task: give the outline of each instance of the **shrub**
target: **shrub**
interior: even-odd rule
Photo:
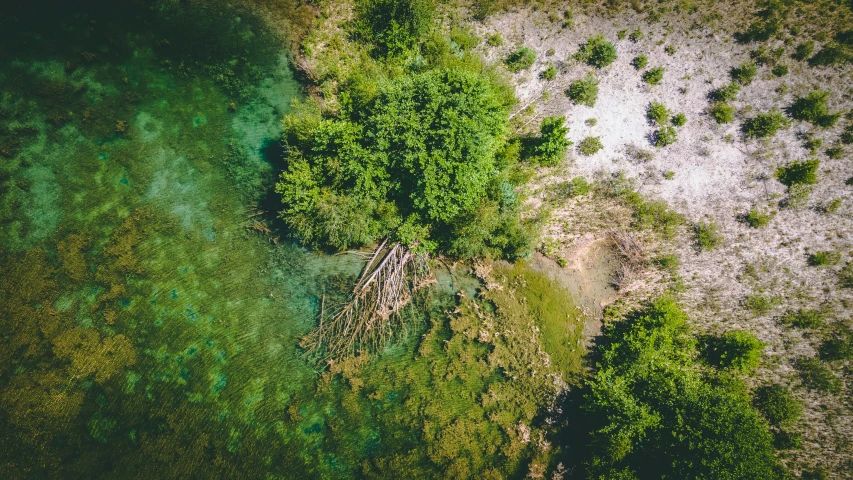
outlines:
[[[789,187],[796,185],[814,185],[817,181],[817,177],[816,173],[821,162],[817,159],[812,159],[805,161],[798,161],[792,162],[783,167],[779,167],[774,174],[780,182]]]
[[[822,49],[810,58],[808,62],[810,66],[827,66],[836,65],[841,63],[853,61],[853,54],[850,53],[847,48],[837,43],[831,42],[831,43],[824,45]]]
[[[380,56],[391,56],[400,55],[414,48],[419,41],[427,34],[433,23],[435,4],[430,0],[358,0],[356,4],[356,18],[354,24],[354,32],[358,40],[374,45],[374,53]]]
[[[829,159],[841,159],[844,154],[844,148],[838,145],[833,147],[826,149],[825,153]]]
[[[757,65],[753,62],[746,62],[736,67],[731,69],[730,74],[731,78],[742,85],[746,86],[751,84],[757,74]]]
[[[597,99],[599,80],[590,74],[585,77],[577,80],[571,83],[570,86],[566,92],[566,95],[576,104],[580,104],[593,107]]]
[[[796,366],[802,382],[808,389],[830,394],[835,394],[840,393],[842,385],[840,379],[825,365],[818,358],[809,358],[798,361]]]
[[[684,218],[679,214],[669,208],[665,201],[651,201],[645,200],[637,191],[627,190],[620,193],[628,206],[632,208],[634,215],[635,225],[639,228],[650,228],[655,230],[667,237],[674,235],[678,227],[684,223]]]
[[[769,214],[761,212],[756,209],[752,209],[746,214],[742,218],[744,222],[753,228],[760,228],[765,226],[769,223],[773,216]]]
[[[674,178],[676,173],[674,172],[676,171],[667,171],[663,173],[663,175],[664,179],[669,180],[675,179]]]
[[[581,45],[580,49],[576,55],[578,59],[596,68],[602,68],[607,66],[614,62],[617,57],[616,48],[601,35],[597,35],[587,39],[585,43]]]
[[[592,127],[593,126],[597,125],[597,119],[595,118],[589,118],[585,120],[585,125]]]
[[[819,251],[812,253],[807,256],[807,261],[810,266],[823,266],[834,265],[838,263],[840,259],[840,255],[838,252],[830,251]]]
[[[753,403],[756,407],[768,421],[772,425],[776,427],[789,427],[798,421],[802,413],[802,406],[786,387],[777,384],[760,387],[756,390]]]
[[[589,191],[591,187],[584,177],[574,177],[570,182],[566,182],[564,192],[565,196],[570,198],[580,196],[586,195]]]
[[[747,296],[744,301],[744,306],[748,309],[755,315],[761,315],[768,312],[777,306],[779,302],[778,298],[764,295],[760,293],[755,293]]]
[[[551,81],[555,79],[557,75],[557,71],[556,67],[552,64],[548,64],[550,65],[541,73],[541,77],[546,80]]]
[[[457,26],[452,28],[450,34],[450,39],[463,50],[469,50],[477,46],[480,42],[480,38],[475,35],[471,30],[463,28]]]
[[[540,126],[540,137],[534,149],[534,154],[539,158],[539,162],[544,165],[549,166],[557,165],[564,159],[567,149],[572,143],[565,137],[569,129],[564,126],[565,121],[565,117],[562,116],[558,117],[548,117],[544,118]]]
[[[811,41],[798,44],[792,56],[795,59],[801,61],[805,60],[811,56],[814,50],[814,42]]]
[[[659,268],[668,272],[674,275],[677,271],[680,266],[680,258],[675,254],[665,254],[657,257],[653,260],[653,264]]]
[[[603,146],[600,140],[600,137],[587,137],[582,140],[578,146],[581,154],[589,156],[594,154],[603,148]]]
[[[744,124],[743,131],[748,137],[761,138],[772,136],[776,134],[778,130],[785,129],[790,127],[790,121],[777,111],[771,111],[771,112],[760,114],[748,120]]]
[[[646,116],[648,120],[658,125],[663,126],[668,124],[669,118],[671,113],[663,103],[654,101],[648,105]]]
[[[815,155],[820,147],[822,146],[823,140],[819,138],[808,138],[804,143],[804,147],[809,150],[811,155]]]
[[[853,332],[847,331],[845,332],[840,332],[829,338],[823,341],[818,351],[821,359],[829,361],[834,361],[849,360],[853,359]]]
[[[780,202],[780,206],[783,208],[795,210],[800,209],[806,206],[813,186],[801,184],[796,184],[788,187],[788,195],[784,200]]]
[[[528,47],[523,47],[518,50],[508,55],[504,62],[509,70],[514,73],[530,68],[534,64],[536,57],[535,51]]]
[[[795,311],[790,311],[780,318],[783,323],[797,328],[810,329],[817,329],[824,325],[824,317],[822,313],[816,310],[801,310]]]
[[[723,238],[719,233],[716,224],[711,221],[707,222],[702,222],[695,224],[693,229],[695,237],[696,245],[699,250],[710,251],[718,247],[722,242]]]
[[[797,97],[794,102],[787,110],[788,115],[797,120],[808,121],[808,122],[821,127],[833,127],[840,117],[841,113],[829,113],[827,110],[828,91],[816,91],[810,93],[805,97]]]
[[[677,52],[677,48],[675,46],[671,45],[667,45],[665,48],[665,53],[670,56],[675,54]]]
[[[843,144],[853,144],[853,122],[852,124],[847,125],[845,129],[841,134],[840,139]]]
[[[839,272],[839,281],[840,285],[844,288],[853,288],[853,261],[846,264]]]
[[[686,117],[684,113],[679,113],[672,117],[671,121],[674,126],[679,127],[683,126],[685,125],[687,121]]]
[[[817,467],[813,469],[804,470],[801,475],[801,480],[830,480],[831,476],[829,471],[822,467]]]
[[[642,39],[644,35],[642,31],[638,28],[637,28],[630,33],[629,38],[631,41],[635,43]]]
[[[765,344],[760,341],[750,332],[739,330],[731,330],[718,337],[704,337],[702,354],[706,361],[717,368],[728,369],[747,373],[757,367]]]
[[[635,69],[640,70],[644,69],[648,64],[648,59],[646,55],[641,54],[634,58],[631,63]]]
[[[789,71],[789,67],[785,64],[781,64],[776,66],[772,69],[772,74],[777,77],[782,77],[788,75]]]
[[[653,85],[658,85],[662,81],[664,72],[664,67],[655,67],[643,73],[642,78],[646,83]]]
[[[802,434],[799,432],[794,432],[786,430],[779,430],[774,433],[774,446],[779,450],[789,450],[802,448]],[[805,479],[807,478],[804,474],[800,479]]]
[[[493,47],[503,46],[504,40],[500,33],[496,32],[488,37],[487,40],[487,44]]]
[[[619,30],[617,33],[617,39],[620,40],[624,40],[627,36],[628,33],[627,30],[622,29],[624,30]]]
[[[729,123],[734,120],[735,108],[724,102],[718,102],[713,104],[709,110],[710,113],[717,123],[722,124]]]
[[[728,84],[718,88],[710,92],[709,98],[714,101],[725,102],[734,101],[741,89],[741,85],[736,82],[731,82]]]
[[[675,143],[677,140],[677,133],[674,127],[668,126],[663,126],[654,133],[653,138],[653,142],[655,146],[660,147],[665,147]]]

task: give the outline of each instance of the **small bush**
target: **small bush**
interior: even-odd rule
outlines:
[[[812,159],[805,161],[798,161],[792,162],[787,165],[776,170],[775,175],[780,182],[789,187],[796,185],[814,185],[817,181],[817,177],[816,173],[821,162],[817,159]]]
[[[842,199],[834,199],[829,202],[822,205],[819,210],[820,212],[828,215],[835,213],[839,209],[842,204]]]
[[[803,471],[800,477],[801,480],[830,480],[831,476],[829,471],[822,467],[816,467],[816,468]]]
[[[808,138],[804,143],[804,148],[808,149],[811,155],[815,155],[822,145],[823,144],[823,140],[819,138]]]
[[[679,127],[683,126],[685,125],[687,121],[686,116],[684,113],[679,113],[672,117],[671,121],[674,126]]]
[[[807,121],[814,125],[826,128],[834,126],[840,118],[841,113],[829,113],[827,109],[828,91],[817,91],[809,93],[806,97],[797,97],[794,102],[787,110],[788,115],[797,120]]]
[[[850,53],[847,48],[837,43],[831,42],[831,43],[824,45],[822,49],[810,58],[809,58],[808,62],[810,66],[830,66],[853,61],[853,54]]]
[[[655,67],[643,73],[642,78],[645,82],[652,85],[656,85],[660,84],[663,78],[664,71],[664,67]]]
[[[578,146],[580,153],[587,156],[595,154],[603,148],[603,146],[600,140],[600,137],[586,137],[580,142]]]
[[[723,240],[722,236],[719,234],[718,229],[715,223],[711,221],[707,222],[701,222],[694,225],[694,232],[696,245],[699,250],[710,251],[720,246]]]
[[[746,62],[736,67],[731,69],[730,74],[731,78],[742,85],[746,86],[751,84],[757,74],[757,65],[753,62]]]
[[[795,311],[791,311],[782,316],[781,319],[782,323],[798,328],[807,329],[816,329],[822,327],[825,321],[823,314],[817,310],[801,310]]]
[[[772,74],[777,77],[782,77],[788,75],[789,71],[789,67],[785,64],[781,64],[776,66],[772,69]]]
[[[836,146],[825,149],[825,153],[829,159],[841,159],[844,155],[844,148],[840,146]]]
[[[823,341],[818,351],[821,359],[828,361],[832,361],[853,360],[853,332],[847,331],[838,333],[831,337]]]
[[[777,306],[779,302],[778,298],[766,296],[760,293],[754,293],[746,297],[743,305],[755,315],[761,315],[768,312]]]
[[[790,121],[777,111],[771,111],[771,112],[760,114],[748,120],[744,124],[743,131],[748,137],[759,138],[769,137],[774,135],[781,129],[785,129],[790,127]]]
[[[569,88],[566,92],[566,95],[576,104],[580,104],[593,107],[597,99],[599,80],[591,75],[587,75],[587,76],[571,83]]]
[[[590,190],[590,185],[585,178],[581,177],[574,177],[570,182],[566,182],[564,194],[569,198],[586,195]]]
[[[627,30],[622,29],[624,30],[619,30],[617,33],[617,39],[620,40],[624,40],[627,36],[628,33]]]
[[[565,117],[548,117],[544,118],[540,126],[540,136],[537,143],[534,148],[534,154],[539,160],[540,164],[548,166],[553,166],[558,164],[564,159],[567,149],[572,143],[565,137],[568,132],[568,128],[564,126],[565,121]]]
[[[844,288],[853,288],[853,261],[846,264],[839,272],[839,281],[840,285]]]
[[[585,125],[586,125],[590,127],[597,125],[597,119],[595,118],[589,118],[585,120]]]
[[[853,143],[853,122],[852,124],[847,125],[845,129],[842,133],[840,137],[841,142],[848,145]]]
[[[728,84],[718,88],[710,92],[709,97],[711,100],[721,102],[727,102],[734,101],[741,89],[741,85],[736,82],[731,82]]]
[[[635,225],[639,228],[649,228],[657,231],[666,237],[670,237],[674,235],[678,227],[684,223],[684,218],[676,212],[670,209],[666,202],[660,201],[649,201],[644,199],[638,192],[631,190],[621,190],[621,196],[632,209],[634,213]]]
[[[634,58],[631,63],[636,70],[641,70],[645,68],[648,64],[648,59],[646,55],[641,54]]]
[[[549,64],[549,66],[541,73],[541,77],[546,80],[551,81],[557,78],[557,69],[553,64]]]
[[[840,255],[838,252],[830,251],[818,251],[807,255],[807,261],[810,266],[826,266],[833,265],[837,264],[840,260]]]
[[[653,264],[659,268],[668,272],[673,275],[675,274],[680,266],[680,258],[675,254],[667,254],[656,257],[653,261]]]
[[[653,138],[653,142],[655,146],[660,147],[665,147],[675,143],[677,140],[677,133],[674,127],[668,126],[663,126],[654,133]]]
[[[450,39],[463,50],[470,50],[480,44],[480,38],[476,36],[473,32],[468,29],[457,27],[452,27],[450,35]]]
[[[810,390],[814,390],[830,394],[835,394],[840,393],[842,385],[840,379],[825,365],[818,358],[809,358],[798,361],[796,366],[803,384]]]
[[[743,216],[743,221],[748,225],[753,228],[760,228],[766,226],[770,221],[774,217],[770,214],[761,212],[756,209],[751,209],[747,214]]]
[[[774,445],[777,450],[785,450],[802,449],[802,434],[799,432],[794,432],[786,430],[780,430],[774,433]],[[801,479],[807,478],[804,474]]]
[[[671,56],[673,55],[677,52],[677,48],[675,46],[671,45],[667,45],[664,50],[666,54]]]
[[[509,70],[514,73],[530,68],[534,63],[536,58],[536,54],[534,50],[528,47],[523,47],[507,56],[504,62]]]
[[[670,180],[674,179],[675,175],[675,171],[667,171],[663,173],[663,175],[664,179],[669,180]]]
[[[603,68],[613,63],[617,57],[616,48],[601,35],[597,35],[587,39],[585,43],[581,45],[580,50],[575,56],[580,60],[596,68]]]
[[[812,185],[795,184],[788,188],[788,195],[780,204],[781,207],[786,209],[797,210],[806,206],[810,195],[812,191]]]
[[[717,123],[722,124],[730,123],[734,120],[735,108],[724,102],[718,102],[713,104],[709,110],[711,115]]]
[[[731,330],[718,337],[704,337],[702,355],[708,363],[718,368],[729,369],[741,372],[749,372],[759,365],[764,343],[757,339],[752,333],[740,330]]]
[[[753,403],[756,407],[768,421],[772,425],[778,428],[791,426],[798,421],[802,413],[802,406],[798,400],[794,398],[788,388],[778,384],[774,384],[760,387],[756,390]]]
[[[647,112],[646,116],[648,120],[658,125],[663,126],[667,125],[670,116],[670,112],[665,105],[660,102],[652,101],[647,108]]]
[[[629,38],[632,42],[636,43],[644,37],[644,35],[642,31],[638,28],[637,28],[630,33]]]
[[[498,47],[503,45],[504,44],[504,40],[500,33],[496,32],[488,37],[487,40],[487,44],[493,47]]]
[[[814,51],[814,42],[811,41],[807,42],[798,44],[792,56],[795,60],[801,61],[805,60],[811,56]]]

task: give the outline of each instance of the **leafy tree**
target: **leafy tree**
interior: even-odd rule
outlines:
[[[380,56],[393,55],[399,55],[413,48],[426,34],[432,26],[435,7],[433,0],[358,0],[355,2],[356,16],[354,23],[354,33],[357,39],[374,46],[374,52]]]
[[[606,324],[600,350],[601,356],[595,376],[589,382],[583,405],[593,422],[589,446],[592,458],[587,464],[588,478],[633,478],[637,479],[692,478],[765,479],[777,478],[772,437],[739,380],[728,377],[716,381],[701,374],[695,363],[696,342],[687,332],[686,316],[671,299],[662,298],[642,311],[631,313],[623,320]]]
[[[581,45],[580,49],[576,55],[578,59],[596,68],[602,68],[607,66],[614,62],[617,57],[616,49],[614,45],[606,40],[603,35],[597,35],[587,39],[585,43]]]
[[[745,122],[743,128],[744,133],[749,137],[758,138],[762,138],[775,135],[781,129],[785,129],[790,127],[790,121],[777,111],[773,111],[763,114],[759,114]]]
[[[800,417],[803,409],[800,403],[791,393],[788,388],[778,384],[773,384],[760,387],[756,390],[753,403],[771,425],[778,427],[785,427],[790,426],[796,422]]]
[[[406,221],[443,243],[460,218],[467,217],[486,201],[496,173],[495,154],[505,144],[508,105],[497,87],[483,75],[460,69],[442,69],[400,78],[383,86],[375,97],[365,103],[363,111],[346,112],[339,118],[324,119],[317,115],[290,115],[284,122],[288,166],[277,185],[284,205],[281,215],[296,237],[307,244],[340,249],[361,245],[392,233]],[[420,243],[428,244],[428,236],[421,236]]]
[[[671,113],[663,103],[654,101],[648,105],[646,115],[647,119],[659,125],[663,126],[668,124],[669,118]]]
[[[810,93],[805,97],[797,97],[794,102],[787,110],[788,115],[797,120],[808,121],[808,122],[821,127],[833,127],[841,116],[841,113],[829,113],[827,109],[828,91],[816,91]]]
[[[821,162],[817,159],[810,160],[792,162],[776,170],[775,175],[780,182],[789,187],[796,185],[812,185],[817,183],[817,171]]]
[[[664,72],[664,67],[655,67],[642,74],[642,80],[651,85],[658,85],[662,81]]]
[[[599,79],[591,75],[588,75],[583,78],[572,82],[566,92],[566,95],[576,104],[580,104],[592,107],[597,100]]]
[[[534,148],[534,154],[538,157],[541,164],[551,166],[559,164],[565,157],[568,148],[572,143],[565,137],[569,129],[564,126],[565,117],[546,117],[542,122],[540,126],[540,136]]]
[[[530,68],[536,60],[536,54],[534,50],[528,47],[523,47],[508,55],[504,62],[509,70],[514,73]]]

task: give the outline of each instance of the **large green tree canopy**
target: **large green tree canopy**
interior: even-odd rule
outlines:
[[[299,240],[311,245],[343,249],[369,243],[382,236],[395,234],[398,241],[430,247],[446,243],[459,222],[482,207],[494,190],[506,205],[514,203],[496,183],[500,173],[494,157],[506,142],[509,100],[487,76],[459,67],[412,74],[384,83],[371,98],[351,99],[336,117],[323,117],[320,112],[309,114],[303,110],[284,119],[287,168],[276,186],[284,205],[281,216]]]

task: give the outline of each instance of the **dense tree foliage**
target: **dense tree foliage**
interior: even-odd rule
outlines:
[[[389,55],[399,55],[413,48],[426,34],[432,26],[435,7],[433,0],[358,0],[355,2],[357,15],[354,24],[354,33],[356,38],[374,47],[374,53],[380,56]]]
[[[686,316],[671,299],[659,299],[646,309],[605,327],[598,370],[591,382],[584,401],[585,409],[595,417],[591,441],[592,457],[588,464],[590,478],[682,479],[777,479],[772,437],[741,382],[732,376],[709,377],[696,366],[696,340],[686,332]]]

